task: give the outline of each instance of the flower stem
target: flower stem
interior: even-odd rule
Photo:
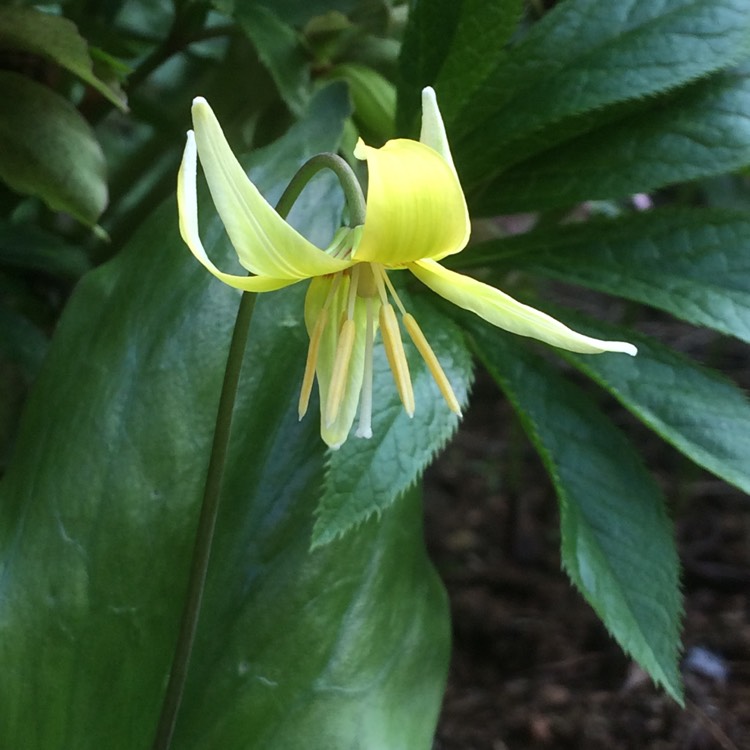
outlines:
[[[321,153],[309,159],[297,172],[282,195],[277,204],[276,210],[282,217],[286,217],[291,207],[310,180],[320,171],[324,169],[330,169],[338,178],[344,193],[349,211],[349,220],[352,227],[363,225],[365,220],[365,201],[361,186],[353,170],[345,160],[333,153]]]
[[[156,750],[167,750],[170,746],[183,693],[199,618],[218,511],[234,405],[255,302],[255,293],[244,292],[241,299],[229,349],[217,414],[216,424],[193,553],[189,580],[179,633],[164,701],[152,748]]]
[[[176,646],[169,678],[153,743],[152,750],[169,750],[173,735],[186,681],[199,618],[218,513],[223,478],[235,401],[255,303],[255,293],[244,292],[241,299],[229,349],[217,414],[216,424],[195,541],[186,597]],[[322,169],[331,169],[339,179],[346,197],[352,227],[363,224],[365,215],[365,201],[360,185],[351,167],[336,154],[324,153],[312,157],[297,172],[277,203],[276,211],[284,219],[308,182]]]

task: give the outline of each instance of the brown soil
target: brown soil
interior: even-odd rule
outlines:
[[[539,462],[500,395],[486,377],[480,375],[470,409],[460,433],[426,477],[427,544],[449,591],[453,612],[454,654],[435,750],[635,749],[682,750],[746,750],[750,748],[750,502],[742,493],[694,469],[642,429],[648,462],[655,467],[673,508],[682,559],[686,610],[683,639],[686,655],[707,657],[708,667],[682,660],[688,706],[683,711],[625,656],[560,569],[558,518],[554,494]]]

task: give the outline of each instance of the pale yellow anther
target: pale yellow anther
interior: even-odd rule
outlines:
[[[353,350],[356,329],[354,320],[349,318],[344,321],[339,335],[329,389],[326,411],[326,425],[330,426],[335,422],[346,390],[348,372]]]
[[[298,412],[300,421],[307,412],[316,370],[321,340],[328,318],[328,309],[324,307],[321,312],[317,320],[312,334],[310,339],[305,370],[302,383],[298,407]]]
[[[399,395],[405,410],[410,417],[414,415],[415,405],[412,383],[395,312],[390,304],[381,306],[380,315],[380,325],[384,346],[390,367],[393,373]]]
[[[448,379],[435,354],[413,316],[407,312],[403,317],[404,324],[415,346],[423,358],[448,406],[456,414],[461,416],[460,406]]]

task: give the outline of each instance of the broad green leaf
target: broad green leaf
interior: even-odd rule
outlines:
[[[127,111],[124,94],[121,90],[108,85],[94,74],[92,60],[86,40],[80,35],[74,23],[64,17],[49,14],[32,8],[14,7],[0,7],[0,48],[36,54],[46,58],[66,69],[94,88],[121,110]]]
[[[672,528],[665,511],[663,497],[653,477],[646,471],[630,443],[578,388],[572,385],[520,341],[481,322],[472,320],[469,327],[479,356],[511,402],[554,483],[560,505],[563,567],[621,646],[676,700],[682,704],[682,689],[677,668],[681,607],[677,557]],[[619,361],[629,358],[611,353],[595,356]]]
[[[515,268],[578,284],[660,308],[680,318],[750,342],[750,214],[702,209],[657,211],[545,230],[477,245],[456,257],[454,267],[466,268],[494,265],[499,269]]]
[[[420,105],[420,92],[423,87],[434,83],[444,61],[447,57],[461,16],[463,0],[414,0],[410,6],[408,23],[405,32],[400,58],[400,82],[398,94],[398,125],[400,130],[407,132],[415,124]]]
[[[377,439],[367,440],[351,439],[329,457],[323,494],[318,507],[313,539],[313,546],[323,545],[344,534],[374,514],[380,515],[405,491],[416,483],[426,467],[455,431],[459,420],[448,408],[421,357],[409,342],[405,343],[416,403],[415,417],[410,419],[404,410],[398,397],[382,346],[377,347],[375,361],[375,393],[373,401],[373,431]],[[451,320],[427,303],[415,300],[408,304],[443,367],[461,404],[466,404],[471,377],[471,357],[466,349],[460,329]]]
[[[442,108],[449,112],[460,110],[460,102],[467,99],[491,72],[505,43],[515,29],[523,7],[520,0],[496,0],[490,3],[483,0],[418,0],[412,3],[400,58],[399,121],[402,130],[406,131],[415,123],[419,111],[420,91],[425,85],[435,85]]]
[[[562,355],[607,390],[652,429],[696,463],[750,494],[750,401],[738,387],[715,371],[703,367],[652,339],[624,328],[585,321],[569,315],[562,318],[589,334],[625,337],[638,346],[638,356],[633,358],[583,357],[567,353]]]
[[[69,244],[59,237],[42,229],[35,225],[27,223],[16,223],[0,220],[0,261],[4,266],[37,271],[70,279],[77,279],[90,269],[91,263],[83,250],[79,247]]]
[[[441,101],[445,100],[447,108],[452,111],[460,110],[462,103],[470,99],[473,93],[491,73],[505,44],[516,29],[523,10],[522,0],[499,0],[489,3],[484,0],[463,0],[461,14],[450,51],[443,64],[435,83]]]
[[[27,408],[15,458],[0,488],[0,661],[1,747],[46,750],[55,747],[120,750],[150,747],[176,636],[221,379],[238,296],[202,270],[179,239],[174,200],[158,210],[117,258],[84,278],[70,302]],[[240,388],[209,580],[173,750],[360,747],[369,750],[430,747],[447,666],[448,624],[445,596],[423,548],[420,506],[413,493],[327,548],[309,552],[315,505],[323,479],[325,454],[314,418],[298,423],[295,406],[308,341],[302,320],[304,284],[258,299]],[[325,91],[312,102],[309,117],[278,142],[253,157],[252,176],[267,195],[276,195],[309,154],[335,147],[349,108],[340,89]],[[216,262],[226,263],[233,254],[205,190],[200,200],[202,236]],[[298,222],[334,230],[341,212],[341,200],[322,203]]]
[[[0,176],[14,191],[40,196],[51,209],[67,212],[83,223],[93,226],[107,204],[107,191],[104,156],[90,127],[70,103],[46,87],[19,74],[0,71],[0,100],[13,103],[13,107],[5,106],[0,113],[0,141],[4,144],[0,152]]]
[[[652,106],[571,140],[555,149],[514,165],[494,181],[483,187],[481,194],[472,204],[477,213],[486,214],[565,206],[588,199],[621,198],[636,192],[650,191],[674,183],[722,174],[750,165],[750,77],[737,74],[720,74],[653,101]]]
[[[514,46],[494,57],[494,70],[459,111],[447,111],[448,131],[453,137],[454,155],[464,180],[471,185],[513,161],[516,150],[515,142],[580,114],[623,102],[661,93],[737,62],[750,50],[750,6],[743,0],[662,0],[655,2],[602,3],[598,0],[568,0],[557,5]]]
[[[284,101],[294,114],[301,115],[308,103],[310,92],[310,75],[308,62],[302,50],[297,33],[273,12],[261,4],[251,3],[243,3],[235,9],[235,16],[239,25],[251,40],[257,51],[260,59],[268,69],[275,82]]]

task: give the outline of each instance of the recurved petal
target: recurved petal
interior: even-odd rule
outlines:
[[[294,278],[281,279],[264,276],[241,276],[225,273],[219,270],[208,256],[200,238],[198,219],[196,180],[196,151],[192,130],[188,135],[188,140],[178,176],[177,196],[180,232],[183,239],[196,258],[215,276],[228,285],[248,291],[260,292],[271,291],[296,283],[300,279]]]
[[[249,179],[232,152],[213,112],[205,99],[198,97],[193,102],[192,112],[197,149],[213,200],[242,265],[254,274],[281,279],[301,279],[336,272],[348,267],[351,263],[333,258],[307,240],[278,215]],[[189,138],[186,153],[190,147]]]
[[[381,263],[388,267],[397,267],[413,261],[427,258],[437,260],[461,250],[468,241],[470,233],[469,217],[461,185],[451,165],[432,148],[416,141],[405,139],[394,139],[378,149],[367,146],[360,140],[354,152],[356,157],[367,161],[369,174],[366,218],[361,240],[354,253],[355,260]]]
[[[451,302],[478,315],[495,326],[519,335],[531,337],[566,350],[583,353],[621,352],[633,355],[637,353],[636,347],[626,342],[598,340],[576,332],[550,316],[536,309],[521,303],[495,288],[464,275],[451,271],[432,261],[412,263],[409,268],[416,277],[435,292]]]
[[[332,448],[336,449],[344,443],[349,434],[356,415],[363,382],[366,316],[366,306],[364,300],[357,298],[354,311],[355,335],[343,394],[336,418],[329,424],[327,418],[333,373],[340,333],[348,296],[349,278],[345,275],[332,292],[333,279],[326,277],[312,279],[305,300],[305,322],[309,335],[313,334],[315,325],[331,292],[334,297],[329,301],[328,322],[320,340],[316,369],[316,376],[319,390],[321,421],[321,438]]]
[[[428,146],[439,153],[455,172],[455,169],[441,113],[439,109],[435,92],[432,87],[425,87],[422,92],[422,114],[421,129],[419,141]]]

